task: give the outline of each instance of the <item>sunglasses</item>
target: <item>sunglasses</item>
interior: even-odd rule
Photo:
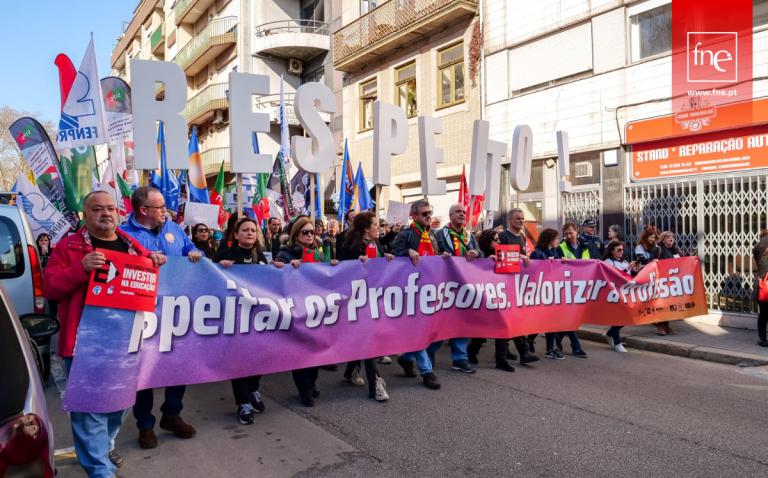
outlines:
[[[625,250],[622,248],[617,248],[613,250],[620,252],[622,252]]]
[[[314,235],[314,230],[310,229],[304,229],[300,231],[301,234],[306,235]]]
[[[499,242],[499,237],[497,236],[498,237],[494,237],[493,240],[495,242]]]
[[[428,217],[432,215],[433,213],[430,211],[426,211],[419,213],[424,217]]]
[[[206,228],[200,228],[196,230],[198,231],[196,232],[201,233],[206,233],[210,231]]]

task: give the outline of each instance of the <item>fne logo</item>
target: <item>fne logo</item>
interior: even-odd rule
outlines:
[[[738,36],[736,32],[687,32],[687,81],[695,83],[732,83],[738,81],[738,48],[737,44]]]

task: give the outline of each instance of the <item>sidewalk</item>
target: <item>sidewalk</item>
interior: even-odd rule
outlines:
[[[755,366],[768,365],[768,348],[757,346],[757,331],[682,321],[675,321],[670,324],[678,334],[661,336],[656,334],[656,328],[650,324],[624,327],[621,331],[623,342],[627,347],[665,354],[734,365],[745,363]],[[608,328],[603,326],[582,325],[578,332],[578,336],[583,339],[604,342],[602,335]]]

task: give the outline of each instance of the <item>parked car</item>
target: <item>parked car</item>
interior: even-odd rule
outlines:
[[[4,285],[0,281],[0,376],[2,380],[2,391],[0,395],[0,477],[33,477],[50,478],[55,477],[53,431],[47,412],[41,377],[43,364],[38,352],[35,340],[48,339],[59,330],[59,321],[51,316],[29,314],[22,323],[15,311]]]
[[[42,272],[39,252],[25,213],[18,206],[0,205],[0,280],[12,299],[14,307],[18,314],[22,315],[30,313],[46,313],[48,305],[42,293]]]

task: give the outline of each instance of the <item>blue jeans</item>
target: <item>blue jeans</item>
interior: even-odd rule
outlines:
[[[123,422],[127,418],[129,410],[108,413],[92,413],[70,412],[70,417],[75,449],[79,463],[90,478],[108,478],[115,476],[116,468],[109,459],[109,452],[115,449],[115,439]],[[72,357],[64,358],[68,374],[71,368]]]
[[[454,338],[450,340],[451,352],[451,357],[453,361],[468,360],[467,348],[469,339],[467,338]],[[443,342],[439,341],[432,344],[430,346],[426,351],[433,354],[441,347]]]
[[[575,331],[571,331],[567,332],[557,332],[557,338],[562,341],[562,338],[566,336],[569,337],[571,345],[572,350],[576,351],[581,350],[580,342],[577,335]]]
[[[154,428],[156,418],[152,415],[153,401],[153,389],[146,389],[137,392],[136,398],[136,402],[133,408],[134,417],[137,421],[137,428],[140,430]],[[182,401],[185,391],[186,385],[165,387],[165,400],[160,409],[163,419],[179,415],[183,407]]]
[[[606,333],[606,335],[612,338],[614,342],[614,346],[617,345],[621,344],[621,338],[619,330],[623,328],[622,326],[612,326]]]
[[[413,352],[406,353],[402,355],[403,360],[408,361],[416,361],[419,369],[422,376],[432,372],[432,364],[430,360],[426,349],[421,351]]]

